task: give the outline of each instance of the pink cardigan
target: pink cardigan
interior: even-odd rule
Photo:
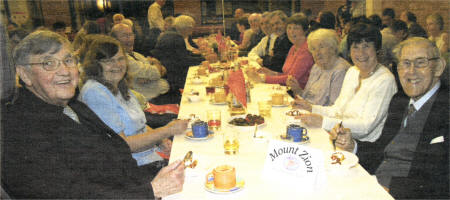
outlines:
[[[276,84],[276,83],[285,85],[289,74],[296,78],[302,88],[304,88],[308,80],[310,71],[314,63],[313,58],[310,52],[309,52],[306,40],[299,49],[295,53],[295,46],[293,45],[290,49],[282,69],[283,73],[278,75],[270,76],[266,76],[266,83]]]

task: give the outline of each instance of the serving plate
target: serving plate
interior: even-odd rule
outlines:
[[[230,123],[233,119],[240,118],[244,118],[247,116],[245,115],[238,115],[230,117],[227,121],[227,125],[231,127],[235,128],[242,131],[254,131],[255,127],[254,125],[248,126],[239,126],[231,124]],[[265,121],[268,119],[264,119],[264,123],[257,125],[258,130],[259,130],[265,126],[267,122]]]

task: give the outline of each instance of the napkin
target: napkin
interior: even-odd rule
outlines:
[[[179,112],[179,105],[177,104],[173,104],[157,105],[149,103],[147,103],[147,108],[143,111],[148,112],[154,114],[167,114],[165,113],[178,114]]]
[[[223,38],[222,33],[219,29],[218,35],[217,33],[216,39],[218,46],[219,53],[221,51],[222,51],[226,49],[226,44]]]
[[[227,83],[228,86],[230,91],[236,98],[244,107],[247,107],[247,100],[245,84],[245,80],[244,75],[241,69],[240,69],[236,71],[230,70],[229,77]]]

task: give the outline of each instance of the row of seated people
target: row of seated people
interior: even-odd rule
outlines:
[[[397,89],[392,73],[377,61],[376,53],[382,46],[380,30],[370,25],[361,23],[355,25],[350,29],[347,41],[354,67],[337,55],[337,36],[332,30],[320,29],[313,32],[307,37],[308,19],[302,14],[296,14],[289,18],[284,18],[274,14],[271,18],[274,22],[270,30],[279,31],[293,46],[287,45],[289,50],[281,73],[264,68],[259,71],[249,71],[247,76],[257,81],[290,85],[298,95],[296,105],[317,114],[303,115],[301,120],[311,127],[321,127],[330,131],[335,124],[350,128],[352,137],[363,144],[367,142],[376,144],[381,135],[388,113],[389,104]],[[118,23],[113,29],[111,35],[117,39],[99,35],[93,37],[89,45],[85,45],[86,50],[80,50],[82,78],[83,85],[77,100],[83,101],[98,115],[101,120],[127,143],[139,165],[148,164],[148,156],[153,144],[173,134],[181,133],[186,124],[186,121],[177,121],[159,129],[153,129],[145,125],[146,121],[136,97],[129,87],[132,68],[127,60],[135,59],[136,53],[132,51],[132,32],[130,26]],[[188,64],[183,58],[188,61],[192,56],[187,50],[185,40],[181,35],[174,32],[165,32],[158,40],[155,51],[156,56],[166,68],[170,87],[173,87],[169,73],[180,83],[173,93],[179,95],[177,89],[183,88],[186,75],[182,76],[178,73],[183,69],[187,74],[188,67],[200,63],[200,58]],[[34,83],[35,79],[27,80],[30,75],[23,66],[18,64],[17,69],[26,89],[30,91],[47,103],[61,106],[61,102],[54,101],[61,97],[49,95],[47,89],[40,89],[40,82]],[[76,61],[65,52],[55,53],[51,51],[52,55],[65,54],[60,60],[44,60],[31,61],[22,65],[32,63],[43,66],[41,70],[50,72],[54,70],[59,71],[62,63],[68,68]],[[61,81],[57,80],[55,84],[73,82],[72,77]],[[22,60],[21,49],[15,51],[15,58]],[[17,132],[17,127],[11,124],[11,134]],[[62,89],[61,93],[70,96],[70,90]],[[47,37],[44,33],[33,33],[41,37]],[[441,73],[439,69],[436,73],[438,81]],[[71,77],[67,73],[61,77]],[[361,164],[366,167],[362,157]],[[443,144],[449,144],[447,138]]]

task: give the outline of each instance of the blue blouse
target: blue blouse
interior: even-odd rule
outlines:
[[[127,102],[119,92],[116,96],[104,85],[94,80],[88,80],[80,91],[79,100],[83,102],[92,110],[96,113],[101,120],[118,134],[122,132],[127,136],[137,135],[146,132],[146,120],[145,115],[141,108],[137,99],[131,91],[129,92],[130,98]],[[143,152],[133,153],[133,157],[137,160],[139,166],[155,161],[157,156],[152,155],[156,148],[152,148]]]

